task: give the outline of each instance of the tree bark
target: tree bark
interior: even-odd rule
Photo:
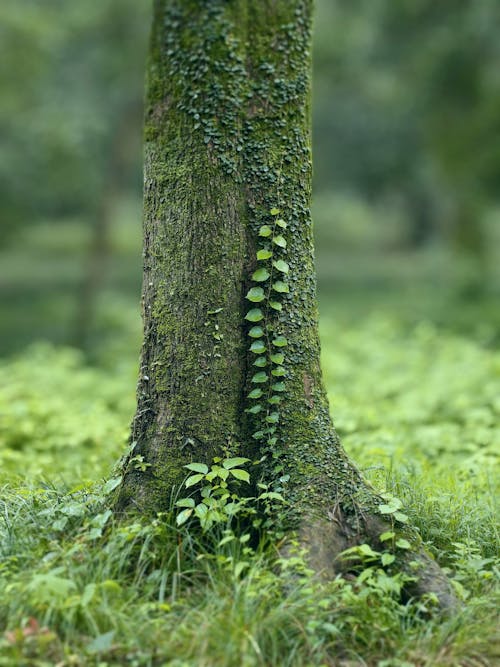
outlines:
[[[186,475],[182,466],[190,461],[209,463],[227,447],[232,454],[266,455],[265,478],[280,484],[292,508],[289,522],[308,546],[314,568],[327,572],[335,570],[340,550],[373,537],[385,528],[375,511],[380,501],[347,458],[332,424],[320,370],[315,277],[310,209],[311,181],[310,55],[312,0],[156,0],[147,82],[145,149],[143,314],[144,330],[136,413],[132,428],[133,449],[126,462],[116,508],[162,509]],[[249,289],[263,287],[265,301],[253,304],[245,297]],[[248,310],[259,308],[263,319],[248,322]],[[248,350],[253,340],[260,341],[265,351],[255,353]],[[254,340],[248,332],[260,325],[265,333]],[[266,249],[274,254],[266,260],[257,259],[256,252]],[[263,390],[260,403],[249,397],[254,388]],[[270,277],[256,280],[254,270],[264,268]],[[287,263],[288,272],[273,265],[279,260]]]

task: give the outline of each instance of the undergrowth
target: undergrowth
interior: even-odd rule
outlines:
[[[494,667],[500,656],[494,637],[498,618],[498,536],[495,509],[495,421],[500,410],[497,391],[500,360],[497,353],[479,343],[439,331],[428,324],[404,329],[391,320],[376,318],[334,330],[327,315],[323,320],[324,364],[331,394],[333,412],[349,453],[379,490],[397,497],[428,548],[448,572],[463,606],[454,616],[440,617],[431,598],[401,601],[401,575],[382,566],[368,554],[350,576],[327,583],[313,579],[298,548],[290,541],[285,551],[272,540],[258,540],[221,523],[205,533],[177,524],[179,498],[171,498],[171,508],[152,522],[115,522],[106,505],[115,483],[109,467],[125,447],[126,426],[133,408],[133,363],[110,370],[89,367],[76,352],[39,346],[3,363],[0,395],[2,488],[0,514],[0,665],[11,667],[80,666],[275,667]]]

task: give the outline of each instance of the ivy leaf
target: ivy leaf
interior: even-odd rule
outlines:
[[[266,260],[272,257],[273,254],[271,250],[264,248],[258,251],[256,257],[257,255],[257,260]]]
[[[270,355],[270,358],[273,363],[278,364],[283,364],[284,360],[284,354],[282,353],[275,353]]]
[[[252,287],[248,292],[246,296],[247,299],[253,302],[260,302],[264,300],[265,299],[265,295],[263,289],[260,287]]]
[[[278,246],[282,248],[286,248],[287,247],[287,243],[285,239],[282,235],[279,235],[272,238],[272,242]]]
[[[267,360],[265,356],[260,356],[254,361],[253,365],[259,367],[265,367],[267,364]]]
[[[276,224],[283,229],[286,229],[287,227],[287,222],[281,218],[276,220]]]
[[[183,498],[177,501],[176,500],[175,506],[177,507],[181,507],[194,508],[195,504],[195,502],[193,498]]]
[[[236,469],[231,469],[230,473],[237,479],[249,483],[250,479],[249,474],[247,471],[241,469],[235,468]]]
[[[267,374],[263,371],[259,371],[258,373],[254,374],[254,375],[251,380],[252,383],[262,383],[266,382],[268,378]]]
[[[399,538],[395,543],[396,547],[400,548],[401,549],[407,550],[411,549],[411,545],[410,542],[405,539],[401,538]]]
[[[392,564],[395,560],[395,556],[392,554],[386,552],[382,554],[381,558],[381,562],[383,566],[386,566]]]
[[[285,261],[281,259],[274,261],[273,262],[273,266],[279,271],[283,273],[288,274],[289,270],[289,264]]]
[[[264,237],[268,237],[272,234],[272,230],[270,226],[268,225],[264,225],[260,227],[259,232],[259,236]]]
[[[405,514],[399,511],[394,513],[394,518],[401,523],[408,523],[409,519],[409,517]]]
[[[252,322],[257,322],[263,319],[264,316],[262,312],[259,308],[254,308],[256,309],[252,309],[246,314],[245,319]]]
[[[395,537],[395,533],[392,531],[387,531],[383,533],[382,533],[379,538],[381,542],[382,542],[393,539]]]
[[[279,413],[277,412],[273,412],[266,417],[266,422],[271,423],[277,423],[279,420]]]
[[[288,284],[287,284],[282,281],[276,281],[272,286],[273,290],[279,293],[287,293],[289,292],[289,288]]]
[[[252,279],[256,282],[262,282],[268,279],[270,275],[266,268],[260,268],[255,271],[252,275]]]
[[[273,339],[272,344],[277,347],[283,347],[287,345],[288,343],[287,339],[284,336],[280,335]]]
[[[252,438],[257,440],[262,439],[265,437],[264,431],[260,430],[258,431],[257,431],[252,434]]]
[[[281,397],[276,395],[276,396],[272,395],[268,400],[268,403],[272,405],[279,404],[281,401]]]
[[[191,471],[204,474],[208,473],[208,466],[202,463],[198,463],[194,462],[186,465],[184,467]]]
[[[185,487],[188,488],[196,484],[201,481],[204,477],[204,474],[196,474],[187,478],[186,482],[185,483]]]
[[[282,309],[283,308],[281,303],[276,301],[270,301],[269,303],[270,307],[274,309],[274,310],[281,311]]]
[[[178,514],[176,518],[176,522],[178,526],[179,526],[185,523],[189,518],[193,512],[193,508],[187,508],[189,509],[185,509]]]
[[[223,466],[226,470],[230,470],[230,469],[248,462],[250,461],[250,459],[242,457],[236,457],[232,458],[228,458],[223,461]]]
[[[273,384],[271,387],[273,391],[280,392],[284,392],[285,390],[285,386],[284,382],[280,382]]]
[[[261,354],[265,352],[266,350],[266,346],[265,346],[263,341],[261,340],[255,340],[250,347],[250,351],[256,354]]]
[[[285,375],[286,373],[285,369],[281,366],[278,366],[278,367],[272,370],[271,372],[273,376],[277,377],[281,377]]]
[[[256,414],[260,412],[262,410],[262,406],[261,404],[257,404],[246,410],[244,411],[251,414]]]
[[[271,215],[274,216],[278,215],[280,212],[281,211],[277,208],[275,207],[271,209],[270,212]]]
[[[261,326],[257,326],[253,327],[249,330],[248,335],[253,338],[259,338],[263,336],[264,335],[264,331]]]
[[[252,399],[256,399],[260,398],[263,394],[262,390],[259,388],[257,388],[253,390],[248,394],[248,398]]]

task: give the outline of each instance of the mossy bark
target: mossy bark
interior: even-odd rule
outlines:
[[[310,61],[312,0],[156,0],[148,71],[145,140],[144,245],[143,315],[144,331],[136,415],[132,427],[133,448],[124,467],[124,477],[116,507],[162,510],[185,476],[184,464],[195,461],[208,463],[228,447],[233,454],[267,455],[265,477],[272,482],[278,478],[291,507],[290,524],[309,546],[316,569],[331,570],[339,550],[365,538],[379,500],[347,458],[334,431],[321,375],[311,217]],[[289,266],[288,291],[280,295],[282,310],[274,310],[264,325],[286,340],[284,368],[286,373],[276,429],[264,444],[257,438],[263,415],[245,413],[255,370],[245,314],[251,304],[245,299],[257,261],[260,225],[270,224],[273,207],[286,222],[286,248],[279,249]]]

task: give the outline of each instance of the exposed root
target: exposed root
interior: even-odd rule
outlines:
[[[303,521],[298,533],[300,543],[306,548],[308,564],[322,578],[331,579],[340,574],[348,575],[353,563],[341,557],[342,551],[366,543],[377,551],[387,550],[387,543],[380,542],[380,534],[394,529],[379,516],[370,515],[364,516],[354,527],[338,509],[327,518],[309,517],[309,521]],[[451,613],[460,607],[449,579],[431,555],[424,549],[418,536],[407,529],[400,535],[408,539],[412,545],[412,550],[397,550],[397,558],[395,565],[412,579],[404,586],[404,599],[417,598],[430,593],[436,596],[441,612]]]

